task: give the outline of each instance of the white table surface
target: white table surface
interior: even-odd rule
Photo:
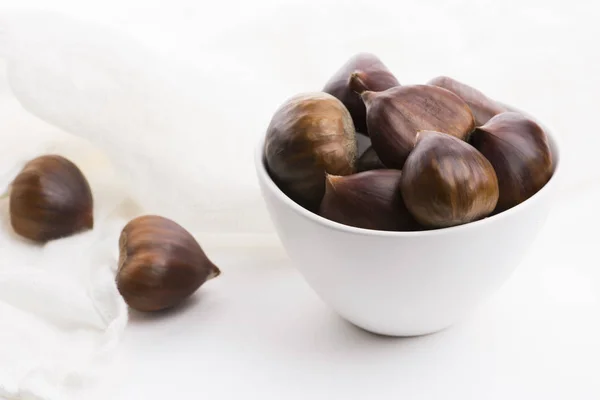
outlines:
[[[313,293],[285,259],[273,255],[272,260],[255,262],[250,253],[220,259],[226,274],[210,283],[182,310],[157,317],[133,315],[122,345],[126,364],[127,383],[115,399],[166,399],[174,396],[205,396],[215,399],[353,399],[380,398],[443,399],[592,399],[600,397],[600,266],[597,255],[598,238],[578,231],[579,222],[586,219],[600,201],[599,190],[584,199],[557,208],[531,252],[506,285],[468,319],[441,333],[417,338],[383,338],[365,332],[345,322],[329,310]]]
[[[412,59],[418,47],[399,37],[411,80],[432,77],[438,69],[463,72],[477,82],[488,82],[486,89],[511,103],[523,106],[555,127],[573,145],[565,148],[564,161],[568,162],[564,192],[535,245],[507,284],[466,320],[441,333],[420,338],[400,339],[376,337],[342,321],[323,304],[290,265],[282,251],[244,250],[216,256],[215,261],[226,273],[208,284],[183,308],[157,317],[133,314],[119,351],[123,361],[111,397],[115,400],[188,398],[227,399],[452,399],[600,399],[600,242],[598,209],[600,198],[596,160],[600,141],[595,119],[600,108],[597,45],[598,32],[592,10],[568,2],[521,1],[516,8],[505,2],[425,2],[419,12],[428,8],[442,10],[436,15],[414,14],[416,28],[443,21],[461,31],[462,43],[451,36],[428,37],[425,30],[415,36],[414,43],[438,43],[449,52],[438,56],[419,53],[425,62],[418,66]],[[237,22],[274,21],[282,5],[278,1],[240,2],[150,1],[138,2],[133,0],[90,2],[60,0],[52,6],[60,12],[109,23],[151,45],[168,56],[199,63],[190,49],[196,42],[209,43],[217,31],[225,32]],[[260,54],[262,35],[246,36],[242,28],[233,31],[238,56],[247,56],[242,49],[250,44]],[[305,47],[308,81],[327,75],[337,60],[330,59],[321,73]],[[478,53],[481,58],[443,59],[454,52],[470,53],[464,48],[486,44],[492,48]],[[477,74],[479,61],[484,64],[497,59],[503,76]],[[387,5],[390,14],[408,15],[416,6],[396,1]],[[319,23],[334,16],[331,7],[320,6],[310,5]],[[19,0],[24,8],[49,8],[46,1]],[[377,26],[366,9],[364,21],[350,21],[352,25]],[[374,48],[388,50],[395,37]],[[306,17],[309,2],[297,10]],[[514,89],[518,83],[530,85],[520,91]],[[283,72],[272,79],[291,79]],[[291,82],[286,90],[300,87]]]

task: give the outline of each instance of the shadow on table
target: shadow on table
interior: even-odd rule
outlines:
[[[191,343],[198,347],[222,344],[225,352],[235,354],[235,358],[258,357],[272,360],[274,365],[319,362],[345,363],[355,358],[372,360],[379,355],[391,352],[404,357],[415,351],[420,352],[437,346],[453,328],[430,335],[403,338],[378,335],[364,330],[346,321],[324,304],[307,285],[296,270],[287,265],[272,265],[255,258],[256,265],[245,265],[230,269],[225,266],[223,275],[201,287],[199,291],[180,306],[171,310],[149,314],[130,311],[131,330],[158,337],[177,335],[180,345]]]
[[[140,324],[150,323],[162,320],[174,319],[184,315],[189,310],[199,305],[202,301],[203,293],[199,292],[185,300],[178,306],[170,309],[156,312],[142,312],[129,308],[129,323]]]

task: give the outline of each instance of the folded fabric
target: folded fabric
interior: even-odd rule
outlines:
[[[144,212],[163,215],[182,224],[209,247],[269,246],[277,243],[259,193],[252,168],[239,168],[238,160],[252,166],[252,148],[259,132],[252,134],[239,129],[245,116],[240,110],[233,119],[223,106],[224,94],[216,93],[218,84],[202,74],[204,93],[189,82],[196,73],[180,74],[137,44],[107,29],[52,15],[34,13],[0,14],[0,71],[7,73],[0,80],[0,193],[6,193],[11,181],[29,159],[44,154],[60,154],[70,159],[80,167],[90,182],[94,197],[95,226],[93,230],[38,246],[19,238],[10,227],[7,197],[0,200],[0,316],[3,326],[0,332],[0,399],[61,400],[80,399],[111,357],[105,357],[117,344],[127,322],[127,309],[114,284],[119,232],[129,219]]]
[[[127,308],[116,288],[113,275],[117,265],[119,233],[126,222],[142,211],[129,198],[110,164],[98,150],[80,139],[71,137],[36,119],[24,111],[5,89],[5,85],[0,90],[0,139],[0,192],[6,193],[12,179],[29,159],[44,154],[60,154],[70,159],[80,167],[90,182],[95,200],[95,226],[93,230],[43,245],[34,244],[16,235],[11,228],[6,194],[0,201],[0,318],[2,325],[0,332],[0,399],[60,400],[81,398],[81,389],[89,389],[85,382],[91,383],[110,363],[112,351],[118,342],[127,322]]]
[[[0,15],[0,24],[4,32],[0,52],[7,61],[8,80],[16,98],[26,110],[64,131],[90,141],[106,152],[133,194],[152,212],[167,216],[183,224],[193,232],[220,235],[269,235],[273,231],[259,192],[253,168],[240,168],[240,164],[252,167],[254,147],[262,131],[252,131],[257,116],[251,107],[243,107],[241,96],[231,96],[231,87],[250,87],[246,82],[254,78],[232,73],[225,88],[222,81],[214,79],[211,65],[193,71],[155,54],[130,38],[108,28],[53,15],[33,13]]]

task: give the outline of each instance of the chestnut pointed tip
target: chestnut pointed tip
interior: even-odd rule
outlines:
[[[444,82],[445,83],[452,80],[448,77],[450,76],[444,75],[439,75],[429,80],[426,84],[429,85],[435,86],[442,85],[441,87],[443,87]]]
[[[420,139],[422,132],[425,132],[421,130],[420,130],[416,132],[414,143],[416,144]]]
[[[361,93],[360,94],[363,101],[366,104],[372,100],[376,93],[372,91],[366,90]]]
[[[414,146],[415,145],[420,141],[427,137],[428,136],[439,134],[443,134],[444,133],[430,130],[418,130],[415,136],[414,142]]]
[[[333,174],[326,174],[326,180],[329,185],[333,187],[335,187],[343,177],[344,176],[341,176]]]
[[[348,82],[348,84],[351,90],[360,95],[361,95],[368,90],[365,80],[364,73],[358,70],[351,73]]]
[[[207,281],[212,279],[216,278],[222,274],[222,272],[217,266],[213,264],[213,267],[207,278]]]

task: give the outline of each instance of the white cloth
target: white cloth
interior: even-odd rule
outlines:
[[[127,309],[114,284],[114,271],[116,267],[118,233],[128,220],[142,212],[121,183],[127,172],[142,172],[148,175],[128,181],[160,185],[165,189],[159,192],[171,202],[173,198],[188,199],[191,195],[172,192],[170,187],[188,187],[175,180],[172,185],[166,174],[178,176],[154,160],[147,146],[152,144],[152,136],[166,133],[169,127],[159,131],[164,117],[159,105],[141,102],[149,88],[142,72],[128,70],[137,67],[104,48],[88,54],[92,40],[82,49],[77,49],[61,34],[70,33],[81,39],[67,24],[60,28],[29,30],[36,19],[3,19],[3,52],[6,60],[1,69],[9,71],[9,80],[3,77],[0,110],[0,192],[5,193],[10,182],[27,160],[42,154],[60,154],[77,163],[91,183],[95,202],[95,227],[92,231],[39,246],[26,242],[13,233],[9,222],[7,197],[0,202],[0,398],[57,400],[80,398],[79,390],[103,366],[104,354],[110,353],[118,342],[127,322]],[[94,138],[105,137],[120,162],[118,173],[98,149],[86,142],[66,134],[23,110],[9,90],[8,81],[24,100],[40,101],[37,108],[30,104],[32,110],[66,130]],[[192,176],[209,179],[206,188],[218,190],[217,176],[192,172]],[[177,107],[168,97],[156,96],[168,107]],[[162,143],[152,150],[176,151]],[[139,149],[138,153],[125,155],[120,149]],[[191,215],[203,215],[188,208],[177,208]],[[213,201],[208,190],[200,200]],[[87,57],[99,57],[90,64],[85,64]],[[140,162],[139,169],[122,169]],[[185,171],[180,171],[179,179],[187,179]],[[182,148],[194,151],[195,146],[189,145]],[[104,96],[104,90],[113,91]],[[80,33],[88,31],[82,26]]]
[[[90,182],[95,200],[95,230],[39,246],[18,237],[11,229],[8,211],[8,197],[0,200],[0,374],[0,399],[41,399],[48,400],[78,398],[79,390],[105,364],[103,355],[112,352],[127,323],[127,309],[114,284],[114,274],[118,251],[116,243],[120,230],[129,218],[141,211],[127,197],[110,165],[94,148],[84,142],[70,138],[26,114],[15,102],[4,94],[0,106],[0,128],[3,145],[0,149],[0,164],[2,191],[26,161],[34,156],[51,153],[63,155],[78,164]]]
[[[253,234],[271,231],[259,193],[255,189],[255,174],[253,168],[238,168],[241,160],[251,167],[256,139],[263,132],[242,132],[239,128],[251,129],[255,115],[241,104],[249,94],[237,98],[212,76],[214,67],[209,65],[205,71],[197,69],[192,71],[153,54],[131,39],[104,28],[55,16],[42,14],[26,14],[0,20],[6,32],[4,50],[7,54],[9,82],[16,96],[26,109],[67,132],[89,140],[107,153],[127,182],[130,191],[154,212],[164,214],[198,231],[214,234]],[[244,80],[232,70],[229,85],[244,88]]]
[[[3,58],[2,101],[0,105],[0,192],[5,193],[11,181],[26,161],[41,154],[61,154],[80,166],[92,186],[95,203],[95,230],[38,247],[22,240],[10,230],[7,198],[1,200],[0,264],[0,398],[43,400],[79,399],[87,385],[92,385],[95,374],[108,367],[104,362],[118,343],[127,322],[127,309],[114,284],[118,234],[128,220],[144,212],[160,214],[175,219],[197,236],[205,248],[273,245],[276,241],[255,183],[251,151],[259,131],[252,133],[238,130],[244,118],[255,118],[249,111],[238,111],[234,118],[228,104],[228,97],[208,75],[167,63],[128,39],[106,29],[53,15],[31,13],[5,13],[0,15],[0,54]],[[250,168],[239,169],[239,160],[244,160]]]

